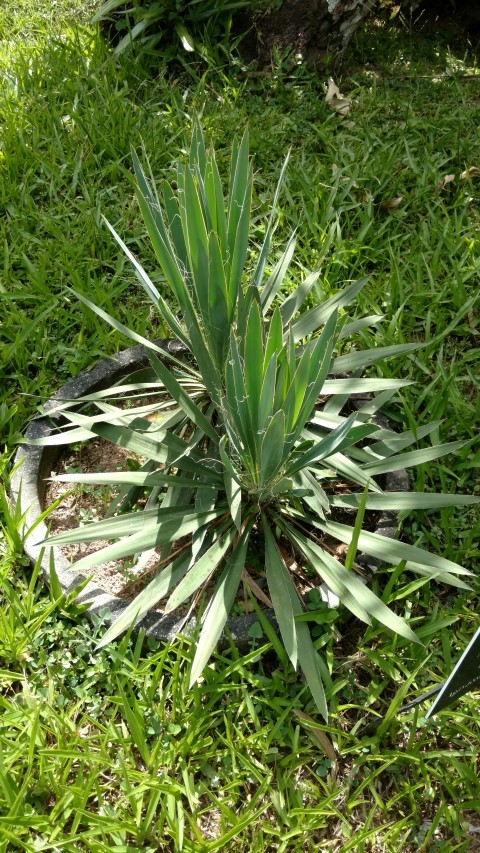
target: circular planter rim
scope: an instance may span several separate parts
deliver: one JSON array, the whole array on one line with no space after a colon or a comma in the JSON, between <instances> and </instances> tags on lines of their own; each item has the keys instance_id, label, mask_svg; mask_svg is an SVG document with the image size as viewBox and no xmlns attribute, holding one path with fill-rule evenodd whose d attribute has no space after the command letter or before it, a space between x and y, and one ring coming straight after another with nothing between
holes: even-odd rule
<instances>
[{"instance_id":1,"label":"circular planter rim","mask_svg":"<svg viewBox=\"0 0 480 853\"><path fill-rule=\"evenodd\" d=\"M26 443L21 445L15 456L15 467L11 477L10 488L12 501L20 503L20 511L25 514L25 529L28 533L24 543L24 551L33 564L40 560L43 573L48 584L50 573L50 555L52 551L55 569L63 592L69 594L85 580L85 575L72 569L68 560L57 546L40 545L48 533L45 523L37 521L44 509L45 481L65 446L39 446ZM148 365L147 349L140 345L124 350L111 358L105 358L96 363L94 367L80 372L61 387L44 405L44 410L51 413L32 419L24 434L26 441L50 435L61 420L61 413L55 410L62 401L78 399L111 386L127 375ZM114 622L127 606L124 600L107 592L91 579L76 598L76 603L88 605L87 615L91 618L105 616L107 623ZM182 631L187 633L196 622L192 618L186 627L185 620L172 614L163 614L159 611L149 611L136 623L135 630L142 628L146 634L164 642L172 639ZM230 616L227 623L227 630L238 647L248 646L250 627L258 618L255 612L241 616ZM398 512L383 511L374 532L392 539L396 536ZM386 475L385 491L409 491L408 472L401 470ZM378 559L362 554L355 560L372 575L383 563ZM167 352L178 355L186 351L184 346L176 341L167 339L154 342ZM326 585L321 585L322 597L331 604ZM381 426L388 426L388 420L380 414ZM270 618L274 611L265 611Z\"/></svg>"}]
</instances>

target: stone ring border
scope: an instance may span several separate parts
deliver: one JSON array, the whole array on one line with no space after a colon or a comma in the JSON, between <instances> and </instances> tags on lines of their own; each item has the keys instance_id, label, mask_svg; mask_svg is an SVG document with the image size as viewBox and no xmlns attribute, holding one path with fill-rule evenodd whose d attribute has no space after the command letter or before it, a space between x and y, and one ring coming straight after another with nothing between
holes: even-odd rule
<instances>
[{"instance_id":1,"label":"stone ring border","mask_svg":"<svg viewBox=\"0 0 480 853\"><path fill-rule=\"evenodd\" d=\"M30 530L44 510L45 483L65 446L39 446L26 444L21 445L15 456L15 469L11 475L10 490L12 502L20 504L20 512L25 514L25 530ZM110 358L101 359L92 369L83 370L61 387L44 405L45 412L53 410L64 400L75 400L113 385L127 375L148 365L147 349L139 345L127 349ZM45 522L39 522L24 543L24 551L33 565L40 561L41 569L48 584L50 573L50 552L53 552L54 564L62 591L68 595L85 580L85 575L71 570L69 562L57 546L39 545L49 534ZM108 625L118 618L127 606L124 600L107 592L90 580L76 598L76 605L88 605L87 615L91 620L107 614ZM171 641L181 633L190 634L195 624L193 618L186 626L183 619L159 612L148 612L136 623L135 630L141 628L150 636L162 642ZM258 618L255 612L244 616L230 616L227 622L227 630L239 649L248 647L250 627ZM54 432L61 419L61 413L53 412L30 421L24 435L25 440L45 437ZM388 511L381 514L375 533L390 538L396 538L398 512ZM408 472L401 470L386 475L385 491L409 491ZM161 340L154 343L165 351L178 356L186 352L185 346L174 340ZM381 560L362 554L356 560L368 574L372 575L382 564ZM378 420L382 427L388 427L388 421L381 415ZM266 609L265 614L273 621L273 611ZM323 597L328 601L324 588ZM228 644L224 637L222 645ZM358 400L358 406L364 401Z\"/></svg>"}]
</instances>

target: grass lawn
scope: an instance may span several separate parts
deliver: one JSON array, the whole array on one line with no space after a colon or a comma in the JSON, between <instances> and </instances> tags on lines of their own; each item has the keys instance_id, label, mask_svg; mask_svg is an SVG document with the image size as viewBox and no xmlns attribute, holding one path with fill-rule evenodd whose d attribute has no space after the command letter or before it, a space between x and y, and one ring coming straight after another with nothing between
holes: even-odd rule
<instances>
[{"instance_id":1,"label":"grass lawn","mask_svg":"<svg viewBox=\"0 0 480 853\"><path fill-rule=\"evenodd\" d=\"M478 627L480 516L475 509L420 513L403 520L404 537L463 564L473 572L470 592L420 582L394 566L377 573L375 589L417 631L425 646L412 645L378 627L330 622L319 626L317 644L330 665L335 686L329 725L320 720L304 682L261 635L243 657L234 648L212 659L200 684L186 691L193 650L185 639L165 648L132 636L95 653L102 621L92 627L69 603L48 591L22 555L21 525L7 503L8 476L18 437L42 400L73 374L126 344L68 292L72 286L143 335L162 335L130 269L101 220L104 214L155 277L155 267L132 193L130 149L145 146L157 176L166 175L187 144L193 119L198 116L226 174L232 136L248 125L257 176L253 232L259 239L286 150L292 149L286 186L281 196L276 248L296 226L299 244L291 284L300 282L304 270L322 265L321 294L331 295L345 281L369 275L370 281L359 297L358 312L385 315L376 331L359 331L357 346L422 341L424 346L404 359L374 367L379 375L414 379L388 411L399 430L440 421L430 440L470 442L456 455L418 469L411 487L480 494L478 445L480 217L480 179L467 169L480 166L480 77L470 45L448 29L371 26L356 37L344 65L340 88L353 100L350 114L343 120L325 104L325 79L278 56L270 74L257 75L237 65L190 70L113 55L89 20L93 4L80 0L58 3L5 0L0 11L0 63L1 323L0 476L0 851L186 852L229 850L239 853L278 851L472 851L480 849L478 758L480 723L477 692L426 721L428 702L398 716L397 709L445 678Z\"/></svg>"}]
</instances>

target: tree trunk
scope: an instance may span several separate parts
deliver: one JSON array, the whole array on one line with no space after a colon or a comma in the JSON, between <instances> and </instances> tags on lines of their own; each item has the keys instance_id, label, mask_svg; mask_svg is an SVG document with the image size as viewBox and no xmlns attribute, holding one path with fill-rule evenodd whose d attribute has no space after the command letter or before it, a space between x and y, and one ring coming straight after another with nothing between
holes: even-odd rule
<instances>
[{"instance_id":1,"label":"tree trunk","mask_svg":"<svg viewBox=\"0 0 480 853\"><path fill-rule=\"evenodd\" d=\"M280 8L255 17L253 24L253 37L249 37L240 45L240 49L247 60L256 60L261 68L270 65L273 50L277 49L281 53L289 48L296 54L300 54L309 67L320 67L338 61L359 24L369 14L377 0L284 0ZM241 23L243 32L245 26L245 21Z\"/></svg>"}]
</instances>

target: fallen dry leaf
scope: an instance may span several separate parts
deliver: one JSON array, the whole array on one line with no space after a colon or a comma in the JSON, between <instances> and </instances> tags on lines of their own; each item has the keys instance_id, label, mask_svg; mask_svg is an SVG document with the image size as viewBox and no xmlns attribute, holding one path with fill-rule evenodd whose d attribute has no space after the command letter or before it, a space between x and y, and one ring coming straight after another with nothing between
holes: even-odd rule
<instances>
[{"instance_id":1,"label":"fallen dry leaf","mask_svg":"<svg viewBox=\"0 0 480 853\"><path fill-rule=\"evenodd\" d=\"M270 599L263 591L254 580L248 572L244 569L242 576L243 580L258 599L264 604L268 607L273 609L273 604Z\"/></svg>"},{"instance_id":2,"label":"fallen dry leaf","mask_svg":"<svg viewBox=\"0 0 480 853\"><path fill-rule=\"evenodd\" d=\"M448 184L449 184L455 181L455 175L453 174L448 174L450 175L445 175L440 181L438 185L438 189L440 193Z\"/></svg>"},{"instance_id":3,"label":"fallen dry leaf","mask_svg":"<svg viewBox=\"0 0 480 853\"><path fill-rule=\"evenodd\" d=\"M341 169L339 168L337 164L333 163L332 166L332 176L337 177L338 175L340 183L347 183L351 181L349 176L341 173ZM351 186L356 188L359 186L353 181Z\"/></svg>"},{"instance_id":4,"label":"fallen dry leaf","mask_svg":"<svg viewBox=\"0 0 480 853\"><path fill-rule=\"evenodd\" d=\"M386 211L391 211L397 209L400 205L403 199L403 195L398 197L381 201L378 205L379 210Z\"/></svg>"},{"instance_id":5,"label":"fallen dry leaf","mask_svg":"<svg viewBox=\"0 0 480 853\"><path fill-rule=\"evenodd\" d=\"M328 87L325 99L326 102L329 107L337 112L340 117L346 117L350 111L351 105L351 100L343 96L332 78L329 78L328 83Z\"/></svg>"},{"instance_id":6,"label":"fallen dry leaf","mask_svg":"<svg viewBox=\"0 0 480 853\"><path fill-rule=\"evenodd\" d=\"M480 175L480 169L474 166L472 166L460 174L459 181L462 182L470 178L479 177Z\"/></svg>"}]
</instances>

